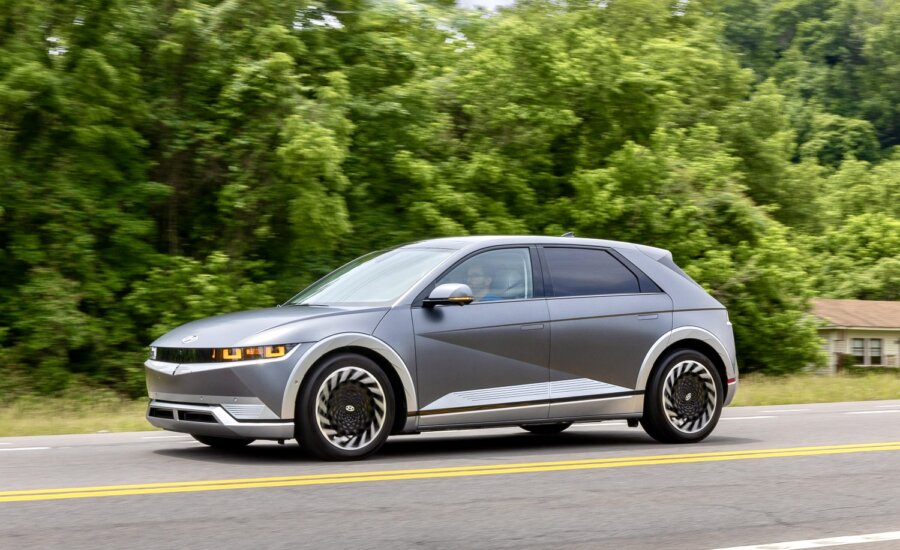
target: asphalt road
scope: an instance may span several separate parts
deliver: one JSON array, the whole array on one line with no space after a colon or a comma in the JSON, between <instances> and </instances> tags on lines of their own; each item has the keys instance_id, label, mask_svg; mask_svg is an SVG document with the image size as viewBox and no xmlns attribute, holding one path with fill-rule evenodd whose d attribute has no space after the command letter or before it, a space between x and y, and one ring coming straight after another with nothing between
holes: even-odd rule
<instances>
[{"instance_id":1,"label":"asphalt road","mask_svg":"<svg viewBox=\"0 0 900 550\"><path fill-rule=\"evenodd\" d=\"M709 549L874 534L887 540L849 545L862 550L900 548L900 409L900 407L899 401L737 408L727 408L715 432L701 445L664 446L620 422L575 426L559 436L535 436L516 429L446 432L392 438L377 456L359 463L319 463L305 458L295 444L255 443L243 451L228 453L209 449L180 434L149 432L42 437L0 438L0 548L242 548L524 548Z\"/></svg>"}]
</instances>

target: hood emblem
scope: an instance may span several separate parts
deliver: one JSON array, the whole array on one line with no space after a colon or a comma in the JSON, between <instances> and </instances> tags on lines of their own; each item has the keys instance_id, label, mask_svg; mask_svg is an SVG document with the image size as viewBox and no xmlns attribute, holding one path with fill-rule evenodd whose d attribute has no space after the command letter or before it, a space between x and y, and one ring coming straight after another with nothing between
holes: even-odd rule
<instances>
[{"instance_id":1,"label":"hood emblem","mask_svg":"<svg viewBox=\"0 0 900 550\"><path fill-rule=\"evenodd\" d=\"M191 335L182 339L181 342L185 344L191 343L197 340L199 336L195 335Z\"/></svg>"}]
</instances>

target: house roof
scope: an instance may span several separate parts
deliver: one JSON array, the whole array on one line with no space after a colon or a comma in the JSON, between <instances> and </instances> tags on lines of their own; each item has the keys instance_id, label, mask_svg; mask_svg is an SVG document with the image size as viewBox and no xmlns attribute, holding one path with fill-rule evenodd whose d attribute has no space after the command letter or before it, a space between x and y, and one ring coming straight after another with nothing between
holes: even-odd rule
<instances>
[{"instance_id":1,"label":"house roof","mask_svg":"<svg viewBox=\"0 0 900 550\"><path fill-rule=\"evenodd\" d=\"M845 327L894 328L900 328L900 301L885 301L817 298L811 301L813 313L827 322L832 326Z\"/></svg>"}]
</instances>

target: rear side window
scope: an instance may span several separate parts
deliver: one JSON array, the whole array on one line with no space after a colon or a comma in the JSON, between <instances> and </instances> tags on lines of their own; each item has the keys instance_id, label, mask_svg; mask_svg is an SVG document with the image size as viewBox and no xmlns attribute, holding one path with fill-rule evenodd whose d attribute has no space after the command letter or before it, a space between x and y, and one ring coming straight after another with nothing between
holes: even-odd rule
<instances>
[{"instance_id":1,"label":"rear side window","mask_svg":"<svg viewBox=\"0 0 900 550\"><path fill-rule=\"evenodd\" d=\"M637 277L611 254L603 250L571 248L557 248L547 247L544 251L548 266L554 297L633 293L639 293L640 289Z\"/></svg>"}]
</instances>

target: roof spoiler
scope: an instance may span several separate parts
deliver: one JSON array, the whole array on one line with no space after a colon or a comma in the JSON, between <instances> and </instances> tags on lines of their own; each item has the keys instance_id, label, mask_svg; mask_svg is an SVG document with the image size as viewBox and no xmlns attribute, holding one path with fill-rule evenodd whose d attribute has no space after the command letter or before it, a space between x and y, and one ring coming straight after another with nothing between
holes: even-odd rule
<instances>
[{"instance_id":1,"label":"roof spoiler","mask_svg":"<svg viewBox=\"0 0 900 550\"><path fill-rule=\"evenodd\" d=\"M668 257L670 263L672 260L672 255L670 251L663 249L640 244L633 245L640 251L652 259L664 263L663 258Z\"/></svg>"}]
</instances>

